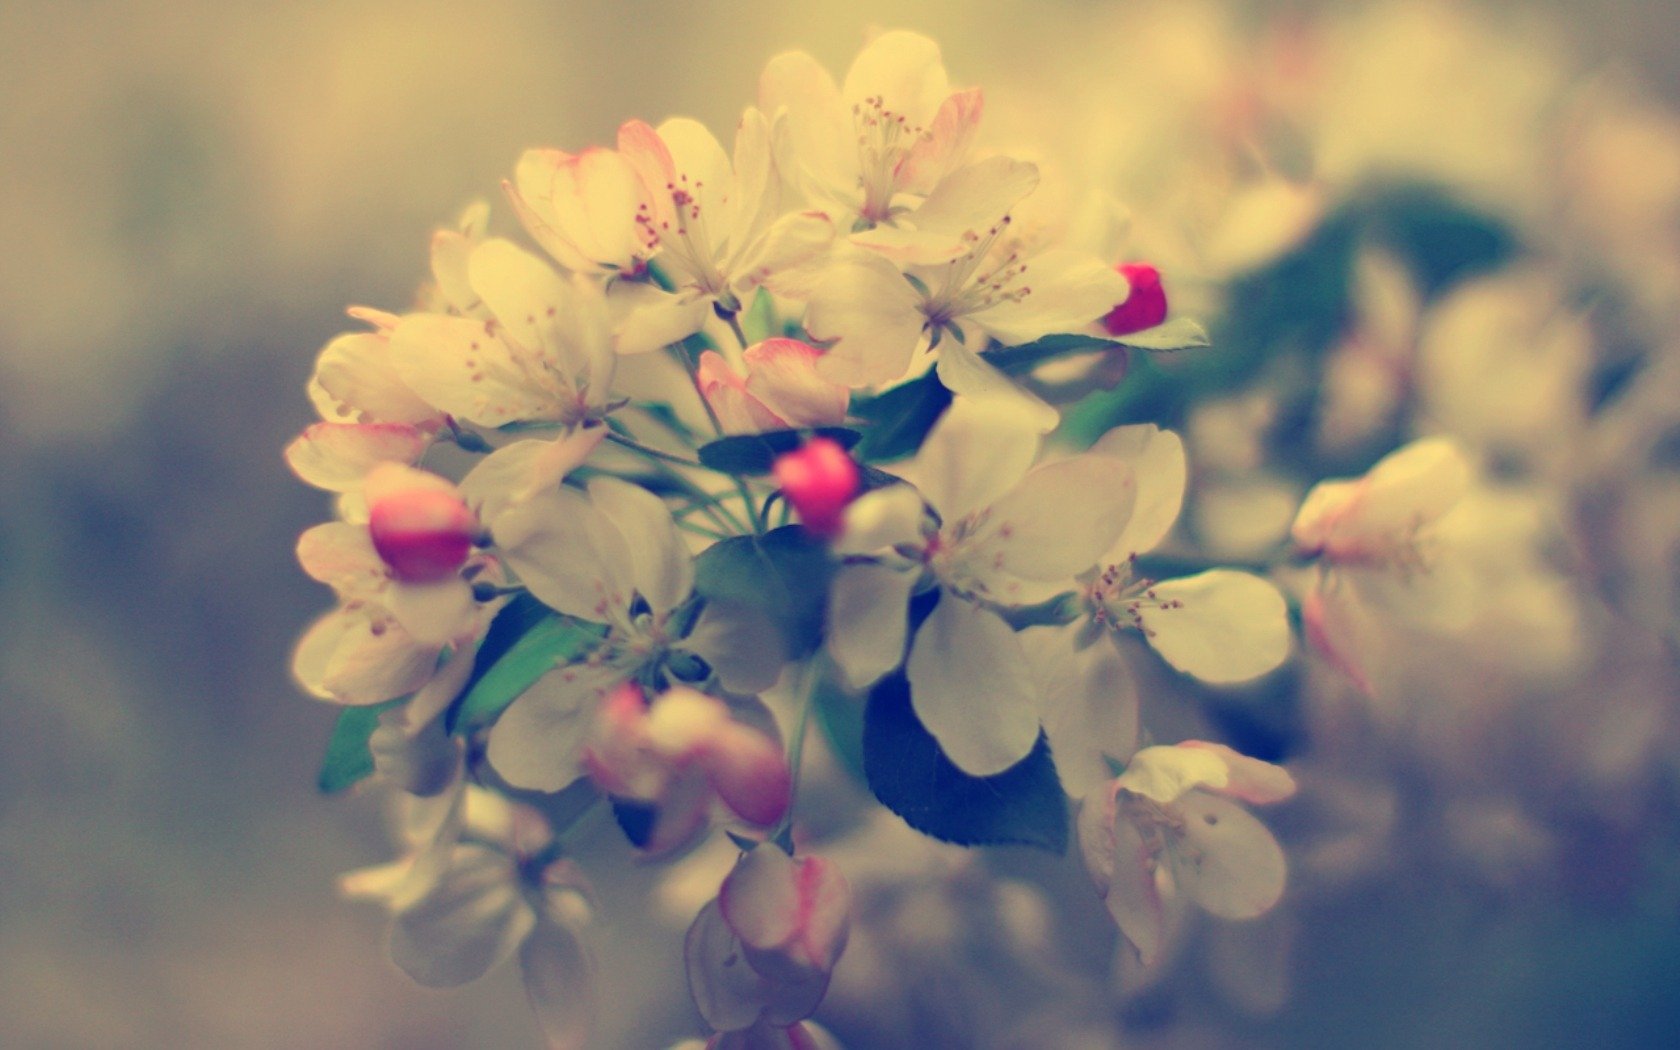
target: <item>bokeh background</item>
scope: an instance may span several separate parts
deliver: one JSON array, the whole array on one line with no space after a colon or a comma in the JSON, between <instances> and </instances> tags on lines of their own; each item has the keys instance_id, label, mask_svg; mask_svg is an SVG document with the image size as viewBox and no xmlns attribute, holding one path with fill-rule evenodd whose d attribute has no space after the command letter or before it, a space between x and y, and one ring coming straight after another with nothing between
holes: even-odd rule
<instances>
[{"instance_id":1,"label":"bokeh background","mask_svg":"<svg viewBox=\"0 0 1680 1050\"><path fill-rule=\"evenodd\" d=\"M984 84L1006 112L1010 88L1064 82L1069 63L1130 63L1126 39L1092 30L1128 4L925 2L579 4L566 0L102 3L71 0L0 2L0 520L0 1047L426 1048L535 1046L516 974L504 971L454 993L420 991L382 957L382 916L336 899L334 876L388 855L375 803L315 794L314 771L335 712L298 694L285 672L292 639L330 600L294 567L292 543L328 506L286 472L279 450L311 417L303 386L316 350L340 330L349 302L400 309L423 274L428 231L474 197L490 198L524 147L608 141L622 119L687 114L727 129L769 55L796 46L841 70L870 25L906 25L938 38L956 82ZM1297 954L1293 1001L1268 1021L1176 1031L1172 1045L1639 1046L1672 1040L1680 865L1637 892L1559 902L1398 884L1387 897L1321 911ZM1680 5L1627 0L1469 4L1484 31L1530 34L1558 76L1609 69L1680 108ZM652 1046L692 1028L670 935L653 912L610 907L606 1046ZM1228 4L1236 26L1329 5ZM1152 105L1141 92L1112 101L1115 122ZM650 876L624 866L625 895L646 892Z\"/></svg>"}]
</instances>

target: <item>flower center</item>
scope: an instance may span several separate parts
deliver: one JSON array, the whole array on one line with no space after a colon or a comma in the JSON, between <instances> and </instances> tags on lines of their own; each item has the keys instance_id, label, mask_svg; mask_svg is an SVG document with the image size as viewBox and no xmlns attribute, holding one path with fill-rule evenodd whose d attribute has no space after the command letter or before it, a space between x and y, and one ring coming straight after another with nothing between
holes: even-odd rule
<instances>
[{"instance_id":1,"label":"flower center","mask_svg":"<svg viewBox=\"0 0 1680 1050\"><path fill-rule=\"evenodd\" d=\"M900 166L912 148L928 134L922 126L910 124L906 116L886 108L882 96L872 96L853 106L853 120L859 148L860 186L864 197L860 211L861 217L871 223L886 222L891 216L892 200L898 189Z\"/></svg>"},{"instance_id":2,"label":"flower center","mask_svg":"<svg viewBox=\"0 0 1680 1050\"><path fill-rule=\"evenodd\" d=\"M1152 619L1155 614L1183 608L1183 602L1177 599L1159 597L1154 589L1156 580L1136 577L1135 554L1124 565L1109 565L1086 587L1085 600L1093 621L1117 630L1136 629L1148 637L1154 637L1156 632L1145 617L1146 610Z\"/></svg>"},{"instance_id":3,"label":"flower center","mask_svg":"<svg viewBox=\"0 0 1680 1050\"><path fill-rule=\"evenodd\" d=\"M1032 294L1032 288L1022 281L1029 268L1017 248L998 249L998 243L1013 221L1007 215L984 232L966 231L961 239L970 247L963 254L947 262L937 273L937 289L925 297L923 308L928 327L935 330L950 325L959 318L981 312L1003 302L1021 302Z\"/></svg>"}]
</instances>

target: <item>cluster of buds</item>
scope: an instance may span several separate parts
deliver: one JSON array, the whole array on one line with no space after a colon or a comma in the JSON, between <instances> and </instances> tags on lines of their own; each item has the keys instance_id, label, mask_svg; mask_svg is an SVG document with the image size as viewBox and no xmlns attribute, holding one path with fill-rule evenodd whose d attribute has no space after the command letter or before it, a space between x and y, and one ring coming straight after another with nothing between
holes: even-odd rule
<instances>
[{"instance_id":1,"label":"cluster of buds","mask_svg":"<svg viewBox=\"0 0 1680 1050\"><path fill-rule=\"evenodd\" d=\"M851 891L835 864L817 856L792 857L768 843L747 851L723 882L716 899L702 909L686 935L685 958L691 995L702 1016L718 1033L711 1047L810 1046L815 1042L802 1024L819 1006L847 940Z\"/></svg>"}]
</instances>

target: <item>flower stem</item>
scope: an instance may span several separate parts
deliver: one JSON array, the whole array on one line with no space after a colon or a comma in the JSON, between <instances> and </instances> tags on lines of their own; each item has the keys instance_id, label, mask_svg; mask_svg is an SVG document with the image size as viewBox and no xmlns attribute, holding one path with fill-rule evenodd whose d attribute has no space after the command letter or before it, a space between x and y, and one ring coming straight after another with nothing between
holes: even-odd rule
<instances>
[{"instance_id":1,"label":"flower stem","mask_svg":"<svg viewBox=\"0 0 1680 1050\"><path fill-rule=\"evenodd\" d=\"M648 446L610 429L606 436L607 440L636 453L658 460L686 467L710 469L699 461L676 455Z\"/></svg>"},{"instance_id":2,"label":"flower stem","mask_svg":"<svg viewBox=\"0 0 1680 1050\"><path fill-rule=\"evenodd\" d=\"M790 789L787 810L770 839L789 854L794 853L791 835L806 738L815 695L817 676L813 660L807 659L801 675L799 708L794 727L788 742L788 761L790 777Z\"/></svg>"},{"instance_id":3,"label":"flower stem","mask_svg":"<svg viewBox=\"0 0 1680 1050\"><path fill-rule=\"evenodd\" d=\"M743 329L739 321L738 312L734 311L719 312L720 317L724 320L733 333L741 350L745 352L748 342Z\"/></svg>"}]
</instances>

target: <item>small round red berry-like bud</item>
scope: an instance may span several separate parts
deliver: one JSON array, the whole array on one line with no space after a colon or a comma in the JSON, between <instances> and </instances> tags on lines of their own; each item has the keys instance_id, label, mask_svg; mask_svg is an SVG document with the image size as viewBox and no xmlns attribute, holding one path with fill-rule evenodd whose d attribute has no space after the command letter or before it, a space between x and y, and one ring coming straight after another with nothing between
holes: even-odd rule
<instances>
[{"instance_id":1,"label":"small round red berry-like bud","mask_svg":"<svg viewBox=\"0 0 1680 1050\"><path fill-rule=\"evenodd\" d=\"M458 571L466 560L479 529L475 516L456 493L430 488L411 488L390 493L373 502L369 510L369 532L375 550L400 581L407 583L430 583L442 581Z\"/></svg>"},{"instance_id":2,"label":"small round red berry-like bud","mask_svg":"<svg viewBox=\"0 0 1680 1050\"><path fill-rule=\"evenodd\" d=\"M859 494L860 473L857 465L842 446L828 438L814 437L801 448L778 457L773 465L773 474L784 496L798 515L802 525L816 535L827 538L837 536L843 527L844 508Z\"/></svg>"},{"instance_id":3,"label":"small round red berry-like bud","mask_svg":"<svg viewBox=\"0 0 1680 1050\"><path fill-rule=\"evenodd\" d=\"M1145 330L1157 326L1165 320L1168 305L1159 270L1147 262L1120 263L1115 269L1130 281L1130 291L1126 299L1111 310L1100 322L1110 335L1121 336Z\"/></svg>"}]
</instances>

